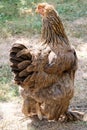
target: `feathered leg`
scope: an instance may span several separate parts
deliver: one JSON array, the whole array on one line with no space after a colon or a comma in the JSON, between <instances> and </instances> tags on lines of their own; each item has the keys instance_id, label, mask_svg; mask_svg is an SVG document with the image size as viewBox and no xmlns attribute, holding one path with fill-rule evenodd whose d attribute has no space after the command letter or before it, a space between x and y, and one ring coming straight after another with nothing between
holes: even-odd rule
<instances>
[{"instance_id":1,"label":"feathered leg","mask_svg":"<svg viewBox=\"0 0 87 130\"><path fill-rule=\"evenodd\" d=\"M65 119L63 120L68 121L72 121L83 120L84 114L83 112L73 111L67 111L65 115Z\"/></svg>"}]
</instances>

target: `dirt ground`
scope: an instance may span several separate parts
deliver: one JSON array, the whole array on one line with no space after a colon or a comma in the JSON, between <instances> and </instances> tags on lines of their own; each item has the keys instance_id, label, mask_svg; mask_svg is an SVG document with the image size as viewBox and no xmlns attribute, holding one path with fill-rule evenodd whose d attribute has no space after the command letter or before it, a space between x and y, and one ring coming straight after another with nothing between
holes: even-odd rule
<instances>
[{"instance_id":1,"label":"dirt ground","mask_svg":"<svg viewBox=\"0 0 87 130\"><path fill-rule=\"evenodd\" d=\"M19 100L13 101L12 102L0 103L0 130L27 130L27 126L28 126L28 130L87 130L87 35L82 36L84 37L78 38L77 38L73 35L74 36L69 36L70 41L76 50L78 58L79 59L78 70L76 74L75 85L75 92L74 97L71 102L71 108L82 112L85 112L84 121L72 122L67 123L53 122L48 122L45 120L39 121L37 118L33 123L33 127L31 127L32 123L30 119L25 119L24 115L21 113L21 109L22 103L19 102ZM21 36L9 37L11 38L4 39L0 39L0 65L7 64L9 64L9 51L12 45L15 41L21 43L23 43L28 46L28 45L33 43L37 44L38 42L38 35L34 35L36 36L29 38ZM75 23L75 26L79 26L83 24L83 19L74 22L73 25L73 27ZM87 18L85 21L87 25Z\"/></svg>"}]
</instances>

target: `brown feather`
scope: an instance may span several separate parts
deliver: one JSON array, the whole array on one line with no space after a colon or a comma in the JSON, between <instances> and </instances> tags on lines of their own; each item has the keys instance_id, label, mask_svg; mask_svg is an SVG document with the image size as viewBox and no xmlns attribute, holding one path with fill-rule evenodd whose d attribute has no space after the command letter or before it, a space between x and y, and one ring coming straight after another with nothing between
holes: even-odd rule
<instances>
[{"instance_id":1,"label":"brown feather","mask_svg":"<svg viewBox=\"0 0 87 130\"><path fill-rule=\"evenodd\" d=\"M37 45L37 50L36 48L32 50L31 48L27 49L24 45L20 44L14 44L10 52L10 60L12 63L11 67L14 71L15 75L15 79L16 83L21 85L24 89L22 96L24 97L23 112L26 115L33 116L31 115L36 114L41 120L44 116L48 119L53 120L58 120L63 116L70 118L68 111L70 100L73 96L74 90L74 82L75 74L77 67L77 58L76 53L74 49L72 49L64 29L63 24L59 16L55 10L53 6L46 3L41 3L43 4L39 4L37 8L38 12L42 11L38 9L42 8L44 12L42 17L43 21L42 30L42 43L43 44ZM75 115L71 116L75 118ZM20 60L17 58L21 58Z\"/></svg>"}]
</instances>

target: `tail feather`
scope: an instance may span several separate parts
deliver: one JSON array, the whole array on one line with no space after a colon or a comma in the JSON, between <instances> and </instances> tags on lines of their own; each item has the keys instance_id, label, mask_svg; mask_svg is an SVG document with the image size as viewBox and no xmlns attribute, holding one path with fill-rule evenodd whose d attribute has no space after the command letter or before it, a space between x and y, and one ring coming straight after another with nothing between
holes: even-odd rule
<instances>
[{"instance_id":1,"label":"tail feather","mask_svg":"<svg viewBox=\"0 0 87 130\"><path fill-rule=\"evenodd\" d=\"M22 70L19 74L19 78L20 77L26 76L25 77L29 75L29 71L28 73L26 69Z\"/></svg>"},{"instance_id":2,"label":"tail feather","mask_svg":"<svg viewBox=\"0 0 87 130\"><path fill-rule=\"evenodd\" d=\"M26 59L26 58L30 59L29 58L31 59L31 55L28 49L24 49L20 51L19 51L16 56L18 57L22 57Z\"/></svg>"},{"instance_id":3,"label":"tail feather","mask_svg":"<svg viewBox=\"0 0 87 130\"><path fill-rule=\"evenodd\" d=\"M24 88L23 83L23 82L25 78L26 77L20 77L22 78L18 77L15 77L14 79L16 84L18 85L22 85L20 86Z\"/></svg>"},{"instance_id":4,"label":"tail feather","mask_svg":"<svg viewBox=\"0 0 87 130\"><path fill-rule=\"evenodd\" d=\"M25 80L24 79L23 86L26 87L28 86L30 88L34 88L34 84L36 84L32 81L30 79L32 75L33 74L29 75Z\"/></svg>"},{"instance_id":5,"label":"tail feather","mask_svg":"<svg viewBox=\"0 0 87 130\"><path fill-rule=\"evenodd\" d=\"M12 68L17 68L17 64L13 63L15 64L11 63L10 66Z\"/></svg>"},{"instance_id":6,"label":"tail feather","mask_svg":"<svg viewBox=\"0 0 87 130\"><path fill-rule=\"evenodd\" d=\"M32 63L30 62L32 61L27 60L23 61L18 64L18 68L21 70L25 69L25 68Z\"/></svg>"},{"instance_id":7,"label":"tail feather","mask_svg":"<svg viewBox=\"0 0 87 130\"><path fill-rule=\"evenodd\" d=\"M11 57L10 59L11 63L16 64L17 64L21 61L15 58L17 57ZM22 59L21 60L22 62Z\"/></svg>"},{"instance_id":8,"label":"tail feather","mask_svg":"<svg viewBox=\"0 0 87 130\"><path fill-rule=\"evenodd\" d=\"M27 49L23 44L19 44L15 43L14 45L13 43L13 49L15 47L21 49L21 50L25 48L26 49Z\"/></svg>"},{"instance_id":9,"label":"tail feather","mask_svg":"<svg viewBox=\"0 0 87 130\"><path fill-rule=\"evenodd\" d=\"M11 65L10 65L12 69L12 71L15 75L14 81L15 79L16 84L23 86L21 87L26 87L24 86L27 81L28 84L29 80L29 77L31 77L33 73L33 72L27 70L27 68L31 68L32 58L32 56L29 51L24 45L20 44L14 44L11 49L10 52L10 59Z\"/></svg>"}]
</instances>

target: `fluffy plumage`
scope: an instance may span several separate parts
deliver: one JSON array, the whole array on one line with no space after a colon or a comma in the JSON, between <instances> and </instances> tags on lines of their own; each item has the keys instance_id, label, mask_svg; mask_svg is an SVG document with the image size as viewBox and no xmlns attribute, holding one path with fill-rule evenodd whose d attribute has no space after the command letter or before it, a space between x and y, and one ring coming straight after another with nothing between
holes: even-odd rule
<instances>
[{"instance_id":1,"label":"fluffy plumage","mask_svg":"<svg viewBox=\"0 0 87 130\"><path fill-rule=\"evenodd\" d=\"M15 76L14 80L15 80L16 84L20 85L23 89L22 93L20 94L23 96L24 100L23 108L22 110L25 115L30 116L39 115L37 116L41 119L45 116L47 119L52 120L58 120L63 116L65 116L65 118L74 120L77 119L78 114L76 115L75 113L71 112L68 111L70 100L73 96L74 90L74 82L75 74L77 67L77 58L75 50L70 47L69 41L67 37L61 20L59 16L55 10L53 6L46 3L40 3L35 11L41 14L43 22L42 29L42 39L40 45L41 47L35 50L34 51L29 48L27 48L22 44L14 44L11 49L10 54L11 67L13 72L14 72Z\"/></svg>"}]
</instances>

